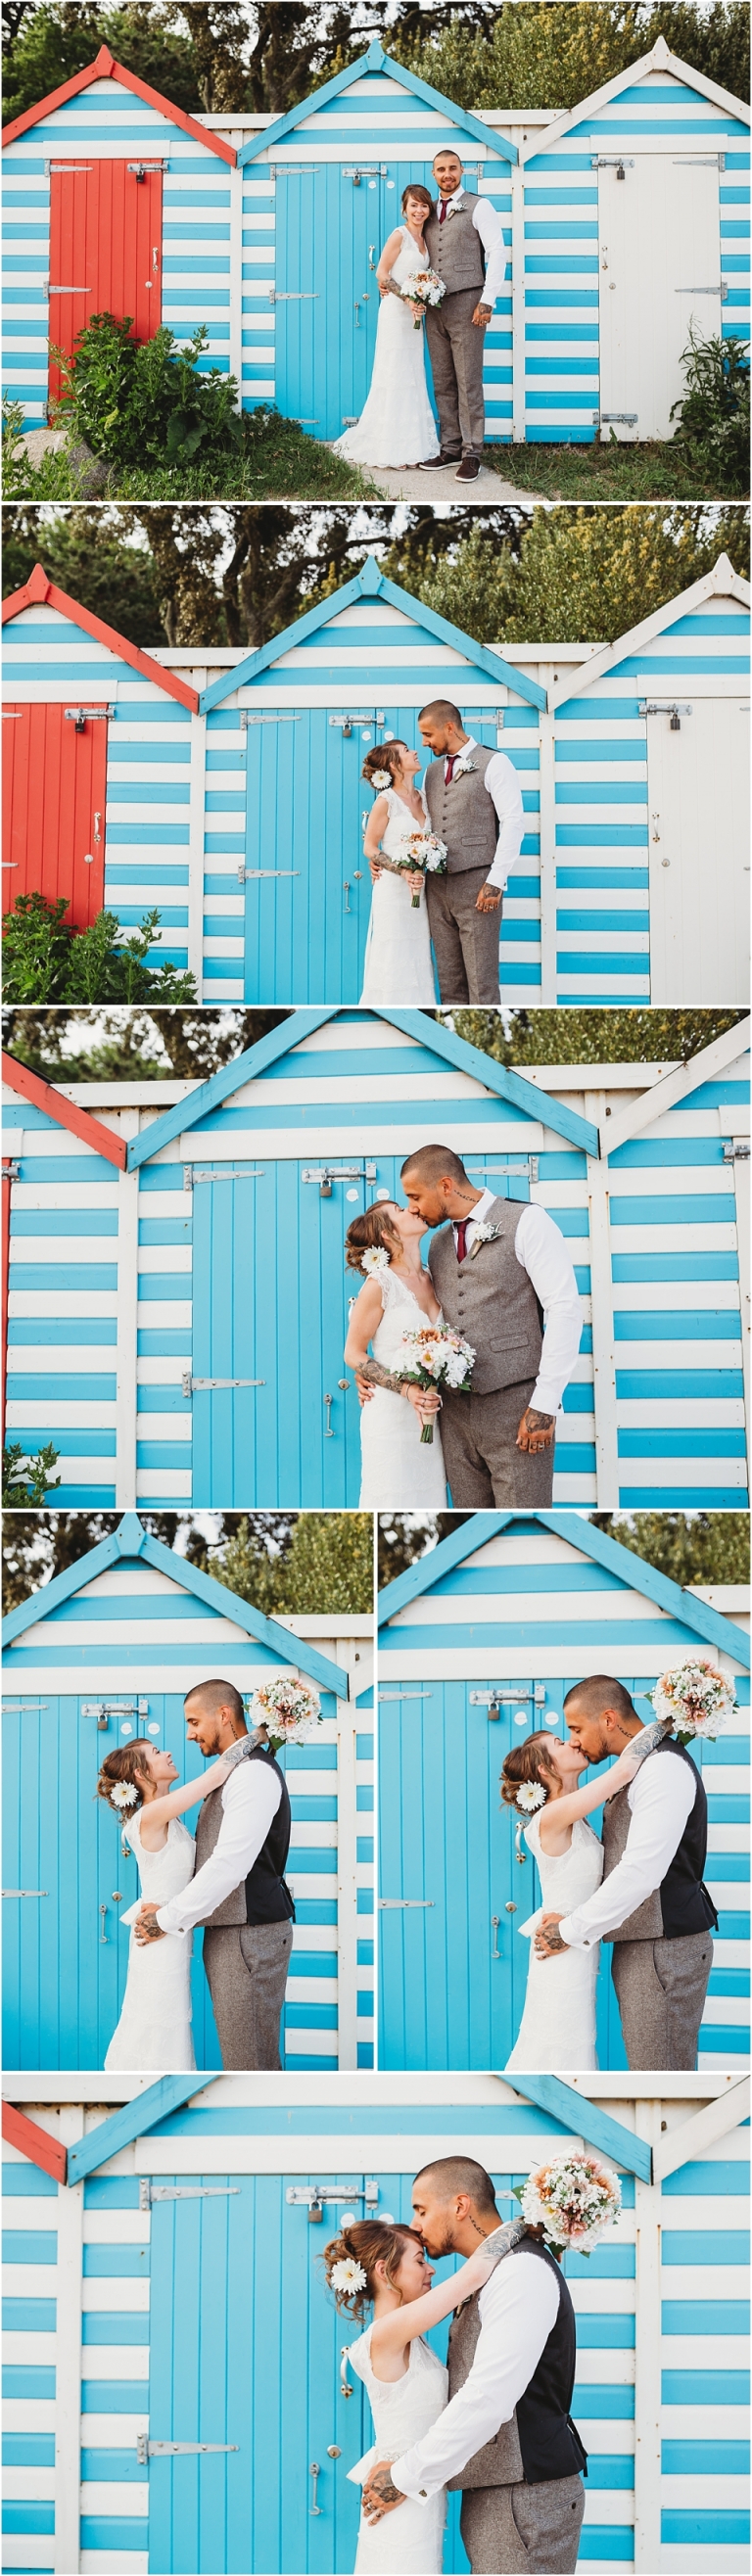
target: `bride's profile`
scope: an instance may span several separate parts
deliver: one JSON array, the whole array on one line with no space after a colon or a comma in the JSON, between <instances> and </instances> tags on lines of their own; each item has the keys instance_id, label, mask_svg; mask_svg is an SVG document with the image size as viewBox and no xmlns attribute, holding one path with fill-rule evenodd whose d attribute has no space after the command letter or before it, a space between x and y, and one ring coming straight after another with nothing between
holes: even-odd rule
<instances>
[{"instance_id":1,"label":"bride's profile","mask_svg":"<svg viewBox=\"0 0 752 2576\"><path fill-rule=\"evenodd\" d=\"M364 2486L368 2472L380 2459L395 2460L432 2428L448 2402L448 2373L425 2339L426 2333L485 2283L515 2237L523 2231L520 2222L494 2232L492 2252L488 2241L435 2289L422 2238L408 2224L365 2219L344 2227L323 2251L327 2280L339 2309L360 2322L372 2304L374 2318L353 2344L343 2348L343 2368L354 2370L368 2392L376 2441L347 2474L353 2482ZM354 2576L440 2576L447 2491L443 2487L425 2503L406 2498L394 2514L372 2526L361 2516Z\"/></svg>"},{"instance_id":2,"label":"bride's profile","mask_svg":"<svg viewBox=\"0 0 752 2576\"><path fill-rule=\"evenodd\" d=\"M375 273L381 297L371 382L364 409L358 421L347 429L334 445L334 452L350 462L396 468L418 464L439 454L439 441L427 389L424 326L415 327L415 308L401 296L401 288L412 278L431 269L422 236L425 223L435 204L425 185L409 183L401 199L404 221L392 231L381 253Z\"/></svg>"},{"instance_id":3,"label":"bride's profile","mask_svg":"<svg viewBox=\"0 0 752 2576\"><path fill-rule=\"evenodd\" d=\"M97 1781L97 1795L112 1808L139 1867L140 1897L160 1906L185 1890L195 1871L195 1842L181 1820L182 1814L223 1784L235 1764L225 1754L198 1777L174 1789L178 1770L168 1749L158 1749L147 1739L136 1738L106 1755ZM105 2069L181 2071L195 2067L191 2025L191 1968L192 1936L169 1936L144 1946L137 1941L133 1926L138 1904L121 1919L132 1923L126 1987L120 2017L104 2060Z\"/></svg>"},{"instance_id":4,"label":"bride's profile","mask_svg":"<svg viewBox=\"0 0 752 2576\"><path fill-rule=\"evenodd\" d=\"M377 793L366 827L363 851L371 864L372 893L361 1003L433 1006L436 998L425 887L421 871L411 871L399 863L400 846L411 832L431 830L425 794L417 782L420 757L397 737L371 749L364 762L361 776Z\"/></svg>"},{"instance_id":5,"label":"bride's profile","mask_svg":"<svg viewBox=\"0 0 752 2576\"><path fill-rule=\"evenodd\" d=\"M581 1789L575 1785L588 1760L576 1744L539 1730L512 1747L504 1761L500 1783L503 1802L515 1808L524 1823L524 1838L539 1870L543 1906L518 1928L531 1942L524 2010L518 2036L507 2065L511 2069L550 2071L563 2066L584 2070L597 2069L595 2013L595 1996L600 1944L563 1948L553 1962L538 1958L532 1937L544 1910L566 1915L585 1902L601 1883L604 1861L603 1845L586 1820L588 1815L633 1779L640 1760L630 1745L617 1761Z\"/></svg>"},{"instance_id":6,"label":"bride's profile","mask_svg":"<svg viewBox=\"0 0 752 2576\"><path fill-rule=\"evenodd\" d=\"M427 1228L422 1217L390 1201L379 1201L350 1223L346 1237L346 1267L364 1274L364 1283L352 1307L343 1357L365 1383L361 1412L362 1478L359 1507L368 1509L446 1504L446 1485L438 1418L440 1399L435 1389L409 1383L399 1370L410 1365L411 1351L406 1336L442 1318L429 1273L420 1260L420 1245ZM422 1442L423 1426L431 1420L434 1428L431 1443Z\"/></svg>"}]
</instances>

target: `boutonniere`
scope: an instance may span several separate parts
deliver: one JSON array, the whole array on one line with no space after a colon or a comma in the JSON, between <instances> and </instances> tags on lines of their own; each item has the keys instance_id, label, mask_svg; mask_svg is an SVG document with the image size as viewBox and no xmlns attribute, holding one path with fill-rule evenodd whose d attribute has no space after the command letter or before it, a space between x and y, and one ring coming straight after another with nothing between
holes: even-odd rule
<instances>
[{"instance_id":1,"label":"boutonniere","mask_svg":"<svg viewBox=\"0 0 752 2576\"><path fill-rule=\"evenodd\" d=\"M450 202L447 208L446 219L449 220L457 213L464 209L464 194L457 203Z\"/></svg>"},{"instance_id":2,"label":"boutonniere","mask_svg":"<svg viewBox=\"0 0 752 2576\"><path fill-rule=\"evenodd\" d=\"M502 1226L483 1223L476 1227L473 1241L466 1257L472 1260L483 1244L499 1238L502 1234Z\"/></svg>"},{"instance_id":3,"label":"boutonniere","mask_svg":"<svg viewBox=\"0 0 752 2576\"><path fill-rule=\"evenodd\" d=\"M456 759L453 774L453 778L474 774L476 765L472 759L463 759L461 755L460 757Z\"/></svg>"}]
</instances>

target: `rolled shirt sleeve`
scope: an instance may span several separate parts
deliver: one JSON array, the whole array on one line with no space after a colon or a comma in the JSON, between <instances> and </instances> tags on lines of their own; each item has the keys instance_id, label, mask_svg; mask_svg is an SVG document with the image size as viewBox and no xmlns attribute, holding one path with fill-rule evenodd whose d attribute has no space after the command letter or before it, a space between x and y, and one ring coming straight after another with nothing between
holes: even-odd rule
<instances>
[{"instance_id":1,"label":"rolled shirt sleeve","mask_svg":"<svg viewBox=\"0 0 752 2576\"><path fill-rule=\"evenodd\" d=\"M515 1256L529 1276L546 1319L538 1375L531 1399L532 1408L554 1415L560 1408L563 1392L572 1375L579 1351L582 1327L582 1311L572 1262L564 1236L545 1209L531 1202L524 1207L515 1237Z\"/></svg>"},{"instance_id":2,"label":"rolled shirt sleeve","mask_svg":"<svg viewBox=\"0 0 752 2576\"><path fill-rule=\"evenodd\" d=\"M480 237L486 257L486 278L478 300L493 307L498 296L508 282L506 273L510 255L504 240L500 216L488 197L479 197L473 212L473 224Z\"/></svg>"},{"instance_id":3,"label":"rolled shirt sleeve","mask_svg":"<svg viewBox=\"0 0 752 2576\"><path fill-rule=\"evenodd\" d=\"M659 1887L677 1849L694 1802L695 1783L692 1771L682 1762L648 1756L626 1792L632 1815L625 1850L620 1862L585 1903L560 1921L559 1932L568 1947L591 1946L619 1925Z\"/></svg>"},{"instance_id":4,"label":"rolled shirt sleeve","mask_svg":"<svg viewBox=\"0 0 752 2576\"><path fill-rule=\"evenodd\" d=\"M487 882L495 888L503 891L509 875L519 861L524 830L524 814L522 796L514 766L506 754L494 753L485 772L484 785L494 804L499 826L496 849Z\"/></svg>"},{"instance_id":5,"label":"rolled shirt sleeve","mask_svg":"<svg viewBox=\"0 0 752 2576\"><path fill-rule=\"evenodd\" d=\"M500 2263L478 2298L481 2330L469 2376L427 2435L391 2464L392 2482L414 2500L427 2501L511 2419L518 2401L529 2384L558 2314L559 2294L557 2279L538 2257L521 2253Z\"/></svg>"},{"instance_id":6,"label":"rolled shirt sleeve","mask_svg":"<svg viewBox=\"0 0 752 2576\"><path fill-rule=\"evenodd\" d=\"M221 1791L223 1815L217 1842L209 1858L196 1873L183 1894L157 1909L156 1920L162 1931L185 1934L199 1922L205 1922L230 1893L245 1880L265 1842L281 1798L280 1781L270 1764L244 1762L232 1772Z\"/></svg>"}]
</instances>

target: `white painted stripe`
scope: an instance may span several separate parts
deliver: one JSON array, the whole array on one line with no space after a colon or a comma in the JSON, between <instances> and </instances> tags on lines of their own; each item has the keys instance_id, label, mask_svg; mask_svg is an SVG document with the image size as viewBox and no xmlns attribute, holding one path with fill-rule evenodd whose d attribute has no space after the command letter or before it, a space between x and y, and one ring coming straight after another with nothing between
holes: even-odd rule
<instances>
[{"instance_id":1,"label":"white painted stripe","mask_svg":"<svg viewBox=\"0 0 752 2576\"><path fill-rule=\"evenodd\" d=\"M147 2519L149 2510L149 2489L147 2481L87 2481L81 2485L81 2512L89 2516L124 2516Z\"/></svg>"},{"instance_id":2,"label":"white painted stripe","mask_svg":"<svg viewBox=\"0 0 752 2576\"><path fill-rule=\"evenodd\" d=\"M388 1621L390 1632L442 1625L501 1626L515 1624L529 1614L529 1597L535 1595L537 1622L555 1627L603 1618L614 1599L614 1635L618 1635L623 1621L667 1618L673 1616L636 1591L620 1591L618 1595L564 1590L551 1593L540 1591L536 1577L542 1558L537 1565L520 1563L518 1590L514 1593L444 1594L436 1587L407 1604ZM572 1417L579 1424L582 1416Z\"/></svg>"}]
</instances>

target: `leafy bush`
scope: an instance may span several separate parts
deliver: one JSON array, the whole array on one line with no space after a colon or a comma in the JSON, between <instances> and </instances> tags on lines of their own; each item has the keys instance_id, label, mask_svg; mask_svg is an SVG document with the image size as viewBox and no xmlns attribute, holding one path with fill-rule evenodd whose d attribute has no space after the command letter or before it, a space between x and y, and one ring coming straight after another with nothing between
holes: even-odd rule
<instances>
[{"instance_id":1,"label":"leafy bush","mask_svg":"<svg viewBox=\"0 0 752 2576\"><path fill-rule=\"evenodd\" d=\"M2 1458L2 1508L6 1509L38 1508L60 1484L62 1478L52 1476L52 1469L58 1464L58 1454L51 1442L34 1453L24 1453L21 1443L16 1441L4 1448Z\"/></svg>"},{"instance_id":2,"label":"leafy bush","mask_svg":"<svg viewBox=\"0 0 752 2576\"><path fill-rule=\"evenodd\" d=\"M146 914L137 930L124 940L116 916L103 909L86 931L77 932L62 919L69 906L65 897L50 901L38 891L18 899L14 910L4 917L4 997L7 1004L135 1002L147 999L164 1003L189 1003L197 1001L193 974L178 970L168 961L151 968L146 960L158 934L160 917L157 908Z\"/></svg>"},{"instance_id":3,"label":"leafy bush","mask_svg":"<svg viewBox=\"0 0 752 2576\"><path fill-rule=\"evenodd\" d=\"M698 340L692 331L681 361L686 381L686 392L672 408L671 417L679 416L674 438L703 476L712 476L717 492L743 493L747 490L750 432L749 345L737 337Z\"/></svg>"},{"instance_id":4,"label":"leafy bush","mask_svg":"<svg viewBox=\"0 0 752 2576\"><path fill-rule=\"evenodd\" d=\"M81 477L71 459L67 448L48 450L37 466L33 465L23 441L25 418L22 404L5 395L2 401L2 493L7 502L70 500L78 497L81 489Z\"/></svg>"},{"instance_id":5,"label":"leafy bush","mask_svg":"<svg viewBox=\"0 0 752 2576\"><path fill-rule=\"evenodd\" d=\"M114 464L181 463L225 455L243 443L237 381L214 370L200 375L199 362L209 343L206 328L202 323L183 347L165 325L147 342L132 338L130 317L118 322L108 311L92 317L76 335L72 357L53 349L65 387L56 411L56 423L70 425L75 438L84 440L94 455L111 459Z\"/></svg>"}]
</instances>

